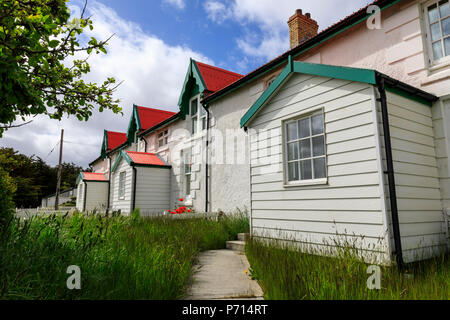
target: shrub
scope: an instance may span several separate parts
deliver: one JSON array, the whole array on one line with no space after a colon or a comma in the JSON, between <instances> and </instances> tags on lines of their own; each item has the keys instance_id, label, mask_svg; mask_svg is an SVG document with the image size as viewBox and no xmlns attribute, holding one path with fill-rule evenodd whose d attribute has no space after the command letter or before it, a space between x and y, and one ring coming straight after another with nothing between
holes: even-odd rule
<instances>
[{"instance_id":1,"label":"shrub","mask_svg":"<svg viewBox=\"0 0 450 320\"><path fill-rule=\"evenodd\" d=\"M7 226L12 217L14 213L14 206L13 197L16 190L16 187L12 179L7 172L0 168L0 234L6 231Z\"/></svg>"}]
</instances>

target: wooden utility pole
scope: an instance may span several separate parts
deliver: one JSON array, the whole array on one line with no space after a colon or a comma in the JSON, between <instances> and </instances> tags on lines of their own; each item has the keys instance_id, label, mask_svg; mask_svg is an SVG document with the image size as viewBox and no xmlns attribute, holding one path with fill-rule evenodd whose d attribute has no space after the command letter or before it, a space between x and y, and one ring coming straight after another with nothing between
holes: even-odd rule
<instances>
[{"instance_id":1,"label":"wooden utility pole","mask_svg":"<svg viewBox=\"0 0 450 320\"><path fill-rule=\"evenodd\" d=\"M62 163L63 145L64 133L64 129L62 129L61 132L60 149L59 158L59 162L57 178L57 183L55 199L55 210L59 210L59 199L61 183L62 171Z\"/></svg>"}]
</instances>

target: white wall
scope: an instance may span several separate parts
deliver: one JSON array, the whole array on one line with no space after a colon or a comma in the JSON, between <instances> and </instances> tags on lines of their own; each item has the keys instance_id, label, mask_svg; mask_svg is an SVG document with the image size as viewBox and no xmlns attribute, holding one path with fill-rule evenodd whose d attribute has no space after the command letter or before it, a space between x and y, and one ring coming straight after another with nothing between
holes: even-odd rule
<instances>
[{"instance_id":1,"label":"white wall","mask_svg":"<svg viewBox=\"0 0 450 320\"><path fill-rule=\"evenodd\" d=\"M107 201L108 195L108 182L91 182L87 181L86 184L87 189L86 198L86 206L85 211L90 212L95 210L102 211L106 210Z\"/></svg>"},{"instance_id":2,"label":"white wall","mask_svg":"<svg viewBox=\"0 0 450 320\"><path fill-rule=\"evenodd\" d=\"M391 138L394 166L398 207L404 259L407 262L427 258L440 251L445 244L444 222L443 217L435 141L433 128L432 111L431 107L419 103L388 92L387 97L391 131Z\"/></svg>"},{"instance_id":3,"label":"white wall","mask_svg":"<svg viewBox=\"0 0 450 320\"><path fill-rule=\"evenodd\" d=\"M111 201L110 205L112 210L115 211L121 210L122 214L128 214L131 212L132 198L132 191L133 181L132 183L133 171L132 169L125 160L121 159L119 164L115 171L112 173L111 188ZM125 193L124 199L119 199L119 178L121 172L126 172Z\"/></svg>"},{"instance_id":4,"label":"white wall","mask_svg":"<svg viewBox=\"0 0 450 320\"><path fill-rule=\"evenodd\" d=\"M373 92L370 85L341 80L294 74L250 124L252 227L253 234L260 237L280 238L314 246L321 249L329 249L334 246L334 241L350 241L357 240L356 246L371 252L383 252L374 256L385 260L389 260L383 207L382 188L380 184L379 164L381 164L377 150L377 139L372 96ZM315 109L324 107L327 151L328 181L327 185L310 185L294 187L285 187L282 159L282 119L290 118Z\"/></svg>"},{"instance_id":5,"label":"white wall","mask_svg":"<svg viewBox=\"0 0 450 320\"><path fill-rule=\"evenodd\" d=\"M140 209L141 216L144 216L154 214L161 214L165 211L170 209L170 202L171 196L170 192L171 188L171 170L168 168L158 168L136 167L137 173L135 207Z\"/></svg>"}]
</instances>

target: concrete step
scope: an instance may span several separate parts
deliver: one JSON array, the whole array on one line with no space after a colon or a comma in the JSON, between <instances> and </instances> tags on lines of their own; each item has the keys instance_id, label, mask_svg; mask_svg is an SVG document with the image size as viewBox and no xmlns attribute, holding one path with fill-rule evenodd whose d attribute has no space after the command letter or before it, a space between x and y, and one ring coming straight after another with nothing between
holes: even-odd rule
<instances>
[{"instance_id":1,"label":"concrete step","mask_svg":"<svg viewBox=\"0 0 450 320\"><path fill-rule=\"evenodd\" d=\"M226 248L230 250L241 252L245 252L245 242L243 241L227 241L226 244Z\"/></svg>"},{"instance_id":2,"label":"concrete step","mask_svg":"<svg viewBox=\"0 0 450 320\"><path fill-rule=\"evenodd\" d=\"M249 234L247 233L239 233L238 236L238 240L240 241L244 241L244 242L248 240L249 238Z\"/></svg>"}]
</instances>

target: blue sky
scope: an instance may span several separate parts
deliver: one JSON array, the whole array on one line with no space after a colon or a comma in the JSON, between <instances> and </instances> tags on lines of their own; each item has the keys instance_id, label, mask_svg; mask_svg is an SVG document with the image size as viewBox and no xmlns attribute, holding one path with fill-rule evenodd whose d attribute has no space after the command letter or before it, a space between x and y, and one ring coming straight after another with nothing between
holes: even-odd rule
<instances>
[{"instance_id":1,"label":"blue sky","mask_svg":"<svg viewBox=\"0 0 450 320\"><path fill-rule=\"evenodd\" d=\"M58 162L57 152L50 152L59 140L60 129L64 128L67 142L63 157L64 161L78 164L84 167L99 156L104 129L126 132L133 104L177 111L177 103L190 58L244 74L249 72L289 49L289 35L287 20L298 8L311 13L312 18L318 21L320 30L324 29L367 4L368 0L348 0L344 1L328 0L202 0L89 0L86 14L93 17L94 31L86 31L86 36L93 36L100 40L116 34L108 44L108 55L92 55L88 61L92 70L85 80L100 82L111 76L123 82L116 93L123 111L123 115L116 115L109 111L95 112L88 122L81 122L72 117L57 121L41 116L34 118L32 123L23 127L9 130L0 141L0 146L12 147L24 154L39 156L52 165ZM74 17L80 14L84 0L70 0L68 3Z\"/></svg>"}]
</instances>

